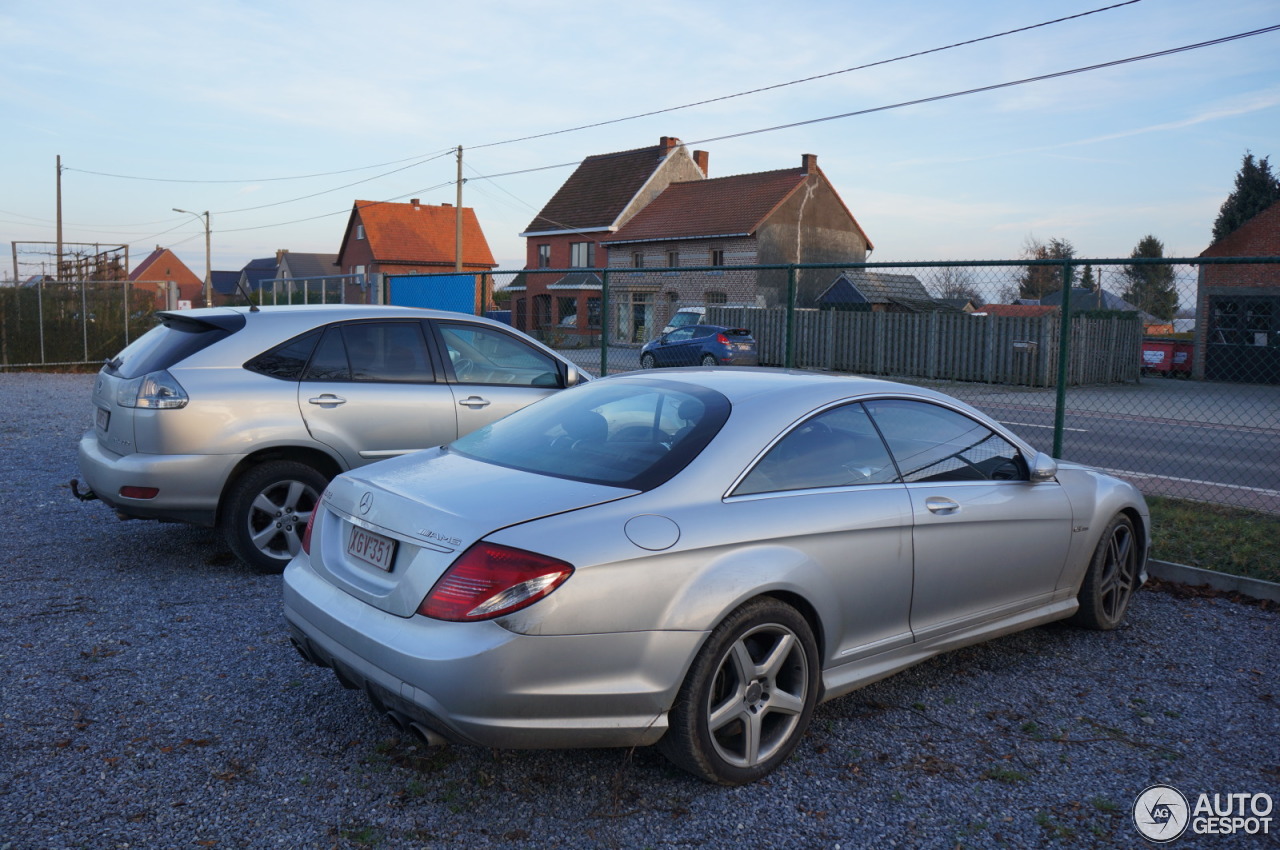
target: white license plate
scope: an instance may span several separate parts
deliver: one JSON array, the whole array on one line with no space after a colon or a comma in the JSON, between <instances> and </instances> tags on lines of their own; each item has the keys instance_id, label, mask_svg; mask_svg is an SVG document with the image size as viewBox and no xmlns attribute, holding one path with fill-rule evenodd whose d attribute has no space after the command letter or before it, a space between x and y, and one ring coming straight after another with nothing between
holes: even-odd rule
<instances>
[{"instance_id":1,"label":"white license plate","mask_svg":"<svg viewBox=\"0 0 1280 850\"><path fill-rule=\"evenodd\" d=\"M390 572L394 558L396 542L384 536L353 525L348 542L347 553L353 557L385 571Z\"/></svg>"},{"instance_id":2,"label":"white license plate","mask_svg":"<svg viewBox=\"0 0 1280 850\"><path fill-rule=\"evenodd\" d=\"M108 427L110 416L110 411L102 408L96 408L96 427L106 432Z\"/></svg>"}]
</instances>

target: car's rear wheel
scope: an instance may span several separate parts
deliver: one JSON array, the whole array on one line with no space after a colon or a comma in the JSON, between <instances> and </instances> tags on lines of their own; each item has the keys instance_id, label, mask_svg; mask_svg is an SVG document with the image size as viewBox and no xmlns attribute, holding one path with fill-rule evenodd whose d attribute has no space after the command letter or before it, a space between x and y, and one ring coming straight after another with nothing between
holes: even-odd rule
<instances>
[{"instance_id":1,"label":"car's rear wheel","mask_svg":"<svg viewBox=\"0 0 1280 850\"><path fill-rule=\"evenodd\" d=\"M221 529L226 542L235 554L257 571L269 574L280 573L300 548L307 523L327 483L326 477L314 468L301 462L278 460L263 463L249 470L235 482L225 501L221 519Z\"/></svg>"},{"instance_id":2,"label":"car's rear wheel","mask_svg":"<svg viewBox=\"0 0 1280 850\"><path fill-rule=\"evenodd\" d=\"M714 366L719 365L717 360L712 354L707 354L702 357L701 362L701 366Z\"/></svg>"},{"instance_id":3,"label":"car's rear wheel","mask_svg":"<svg viewBox=\"0 0 1280 850\"><path fill-rule=\"evenodd\" d=\"M819 660L812 628L795 609L778 600L764 597L745 603L716 627L695 659L669 714L669 729L657 746L674 764L707 781L725 785L741 785L764 777L789 757L802 738L816 703L819 679Z\"/></svg>"},{"instance_id":4,"label":"car's rear wheel","mask_svg":"<svg viewBox=\"0 0 1280 850\"><path fill-rule=\"evenodd\" d=\"M649 353L644 353L640 359L640 366L644 369L650 369L655 368L656 364L654 356Z\"/></svg>"},{"instance_id":5,"label":"car's rear wheel","mask_svg":"<svg viewBox=\"0 0 1280 850\"><path fill-rule=\"evenodd\" d=\"M1139 543L1131 520L1122 513L1113 518L1100 540L1078 594L1079 608L1070 621L1074 624L1097 630L1113 630L1122 623L1129 603L1138 582Z\"/></svg>"}]
</instances>

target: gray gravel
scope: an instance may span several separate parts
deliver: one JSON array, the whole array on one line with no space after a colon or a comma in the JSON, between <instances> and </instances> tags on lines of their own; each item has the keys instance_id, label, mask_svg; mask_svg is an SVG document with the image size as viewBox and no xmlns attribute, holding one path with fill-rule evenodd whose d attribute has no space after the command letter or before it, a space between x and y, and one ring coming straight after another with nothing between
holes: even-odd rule
<instances>
[{"instance_id":1,"label":"gray gravel","mask_svg":"<svg viewBox=\"0 0 1280 850\"><path fill-rule=\"evenodd\" d=\"M0 848L401 847L1132 847L1142 844L1129 818L1133 800L1148 784L1168 783L1187 793L1267 792L1280 801L1280 613L1214 598L1183 598L1149 590L1137 596L1126 628L1104 635L1053 625L950 654L822 707L795 757L767 781L736 790L707 786L674 770L654 751L501 752L461 747L426 749L399 737L359 694L341 689L329 672L303 664L284 637L279 578L251 575L204 529L119 521L100 503L80 505L65 487L76 471L75 444L88 416L91 376L0 374L0 688ZM1185 837L1179 846L1256 846L1245 838Z\"/></svg>"}]
</instances>

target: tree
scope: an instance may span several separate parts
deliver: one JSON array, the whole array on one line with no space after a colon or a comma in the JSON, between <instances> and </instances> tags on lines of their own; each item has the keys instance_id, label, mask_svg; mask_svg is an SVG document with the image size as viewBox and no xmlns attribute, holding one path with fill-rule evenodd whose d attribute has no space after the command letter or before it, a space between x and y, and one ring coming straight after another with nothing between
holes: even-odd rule
<instances>
[{"instance_id":1,"label":"tree","mask_svg":"<svg viewBox=\"0 0 1280 850\"><path fill-rule=\"evenodd\" d=\"M976 307L983 306L986 302L971 271L967 267L948 266L939 269L938 273L932 282L931 287L936 297L946 299L964 299L969 301Z\"/></svg>"},{"instance_id":2,"label":"tree","mask_svg":"<svg viewBox=\"0 0 1280 850\"><path fill-rule=\"evenodd\" d=\"M1168 264L1128 264L1123 267L1122 273L1127 285L1121 297L1142 310L1164 320L1172 320L1178 309L1178 295L1175 285L1174 269ZM1141 239L1131 253L1131 259L1158 259L1164 257L1164 244L1152 234Z\"/></svg>"},{"instance_id":3,"label":"tree","mask_svg":"<svg viewBox=\"0 0 1280 850\"><path fill-rule=\"evenodd\" d=\"M1062 288L1062 271L1060 266L1027 266L1019 278L1019 297L1026 299L1040 299ZM1069 240L1054 238L1047 243L1041 242L1033 236L1028 236L1024 243L1023 260L1068 260L1074 258L1075 248ZM1075 285L1077 272L1072 267L1071 276L1071 284Z\"/></svg>"},{"instance_id":4,"label":"tree","mask_svg":"<svg viewBox=\"0 0 1280 850\"><path fill-rule=\"evenodd\" d=\"M1213 226L1213 241L1218 241L1236 230L1255 215L1280 199L1280 180L1271 170L1267 156L1255 161L1251 152L1246 152L1240 170L1235 177L1235 187L1222 206Z\"/></svg>"},{"instance_id":5,"label":"tree","mask_svg":"<svg viewBox=\"0 0 1280 850\"><path fill-rule=\"evenodd\" d=\"M1079 287L1088 290L1094 290L1099 285L1095 277L1092 265L1086 265L1080 280Z\"/></svg>"}]
</instances>

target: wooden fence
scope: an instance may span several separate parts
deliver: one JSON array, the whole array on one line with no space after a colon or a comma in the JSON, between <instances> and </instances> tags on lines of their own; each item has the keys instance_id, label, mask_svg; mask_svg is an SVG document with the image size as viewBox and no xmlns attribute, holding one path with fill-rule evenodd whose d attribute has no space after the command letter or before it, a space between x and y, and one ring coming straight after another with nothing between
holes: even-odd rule
<instances>
[{"instance_id":1,"label":"wooden fence","mask_svg":"<svg viewBox=\"0 0 1280 850\"><path fill-rule=\"evenodd\" d=\"M794 366L864 374L1047 387L1056 385L1061 321L1057 316L1022 318L973 315L961 313L890 313L797 309L794 318ZM1072 319L1068 385L1102 384L1137 381L1141 364L1142 325L1136 318L1076 318ZM785 364L786 308L708 307L707 323L749 328L756 339L762 365Z\"/></svg>"}]
</instances>

